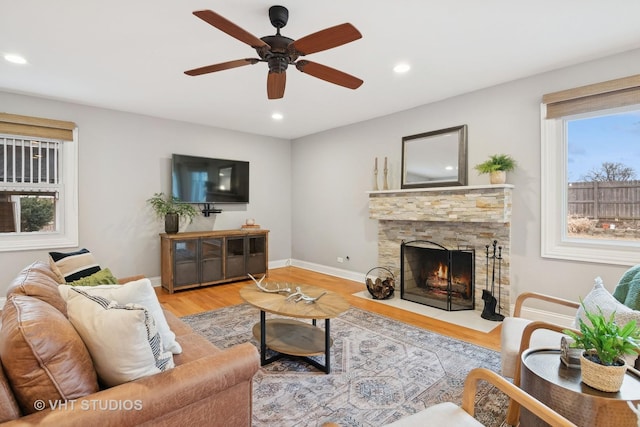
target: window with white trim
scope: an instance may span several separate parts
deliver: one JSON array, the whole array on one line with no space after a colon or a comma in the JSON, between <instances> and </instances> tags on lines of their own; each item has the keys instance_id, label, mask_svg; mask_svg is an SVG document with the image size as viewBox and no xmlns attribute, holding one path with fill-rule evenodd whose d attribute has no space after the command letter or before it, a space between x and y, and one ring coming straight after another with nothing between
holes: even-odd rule
<instances>
[{"instance_id":1,"label":"window with white trim","mask_svg":"<svg viewBox=\"0 0 640 427\"><path fill-rule=\"evenodd\" d=\"M73 247L78 245L77 191L77 130L74 123L0 113L0 251L8 251Z\"/></svg>"},{"instance_id":2,"label":"window with white trim","mask_svg":"<svg viewBox=\"0 0 640 427\"><path fill-rule=\"evenodd\" d=\"M544 95L541 111L542 121L541 191L541 255L545 257L624 265L640 264L640 181L636 180L640 177L640 75L638 75Z\"/></svg>"}]
</instances>

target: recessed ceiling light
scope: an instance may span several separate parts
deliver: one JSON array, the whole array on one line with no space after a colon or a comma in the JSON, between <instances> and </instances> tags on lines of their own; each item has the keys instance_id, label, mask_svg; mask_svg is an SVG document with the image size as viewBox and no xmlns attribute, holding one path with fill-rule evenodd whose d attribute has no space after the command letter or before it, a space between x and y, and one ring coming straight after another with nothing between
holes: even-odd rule
<instances>
[{"instance_id":1,"label":"recessed ceiling light","mask_svg":"<svg viewBox=\"0 0 640 427\"><path fill-rule=\"evenodd\" d=\"M273 118L271 119L278 120L282 120L284 116L280 113L273 113L271 117Z\"/></svg>"},{"instance_id":2,"label":"recessed ceiling light","mask_svg":"<svg viewBox=\"0 0 640 427\"><path fill-rule=\"evenodd\" d=\"M26 64L27 62L25 58L19 55L13 54L4 54L4 59L9 62L17 64Z\"/></svg>"},{"instance_id":3,"label":"recessed ceiling light","mask_svg":"<svg viewBox=\"0 0 640 427\"><path fill-rule=\"evenodd\" d=\"M405 63L400 63L393 68L394 72L399 73L404 73L410 70L410 65Z\"/></svg>"}]
</instances>

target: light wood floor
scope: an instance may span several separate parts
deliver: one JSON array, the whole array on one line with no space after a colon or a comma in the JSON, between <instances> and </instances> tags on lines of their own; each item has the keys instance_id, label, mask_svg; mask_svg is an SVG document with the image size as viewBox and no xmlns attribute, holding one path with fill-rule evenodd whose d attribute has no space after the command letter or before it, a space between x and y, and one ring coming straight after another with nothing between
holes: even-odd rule
<instances>
[{"instance_id":1,"label":"light wood floor","mask_svg":"<svg viewBox=\"0 0 640 427\"><path fill-rule=\"evenodd\" d=\"M322 287L342 295L352 306L373 312L422 328L488 348L499 351L500 343L500 326L489 333L485 333L469 329L420 315L354 296L352 294L366 289L365 284L294 267L284 267L269 270L269 281L276 282L303 283L311 284ZM252 281L244 281L227 284L205 287L192 290L179 291L171 294L161 288L156 288L159 299L163 306L178 316L182 316L244 303L238 291Z\"/></svg>"}]
</instances>

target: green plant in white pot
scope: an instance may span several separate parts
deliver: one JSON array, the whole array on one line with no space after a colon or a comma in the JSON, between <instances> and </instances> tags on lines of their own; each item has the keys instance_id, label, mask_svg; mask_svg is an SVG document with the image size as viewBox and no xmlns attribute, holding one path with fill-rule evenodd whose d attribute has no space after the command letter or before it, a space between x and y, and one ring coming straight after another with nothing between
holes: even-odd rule
<instances>
[{"instance_id":1,"label":"green plant in white pot","mask_svg":"<svg viewBox=\"0 0 640 427\"><path fill-rule=\"evenodd\" d=\"M491 184L504 184L506 181L506 172L514 170L517 164L515 160L511 156L504 154L496 154L490 156L488 160L475 166L475 169L481 174L489 174Z\"/></svg>"},{"instance_id":2,"label":"green plant in white pot","mask_svg":"<svg viewBox=\"0 0 640 427\"><path fill-rule=\"evenodd\" d=\"M563 331L574 340L572 347L584 349L581 359L582 381L592 387L605 392L618 392L622 384L626 370L624 355L635 355L640 348L640 329L637 325L636 320L631 320L623 326L618 325L615 320L615 311L607 318L598 306L598 313L592 313L584 311L589 323L579 318L579 332L568 330Z\"/></svg>"},{"instance_id":3,"label":"green plant in white pot","mask_svg":"<svg viewBox=\"0 0 640 427\"><path fill-rule=\"evenodd\" d=\"M152 208L158 217L165 220L165 233L178 233L179 225L180 218L186 219L191 223L194 217L198 214L198 210L193 205L180 202L178 198L165 196L163 192L155 193L147 202Z\"/></svg>"}]
</instances>

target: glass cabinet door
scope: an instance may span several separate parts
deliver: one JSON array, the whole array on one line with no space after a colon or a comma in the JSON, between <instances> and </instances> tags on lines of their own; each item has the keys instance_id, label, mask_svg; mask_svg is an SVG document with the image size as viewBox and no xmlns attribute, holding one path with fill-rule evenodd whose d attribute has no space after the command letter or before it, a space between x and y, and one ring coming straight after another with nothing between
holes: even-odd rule
<instances>
[{"instance_id":1,"label":"glass cabinet door","mask_svg":"<svg viewBox=\"0 0 640 427\"><path fill-rule=\"evenodd\" d=\"M203 238L200 242L201 280L202 283L217 281L224 278L222 260L223 253L222 238Z\"/></svg>"},{"instance_id":2,"label":"glass cabinet door","mask_svg":"<svg viewBox=\"0 0 640 427\"><path fill-rule=\"evenodd\" d=\"M186 239L184 240L177 240L173 242L174 258L174 285L177 286L199 283L198 270L198 239Z\"/></svg>"},{"instance_id":3,"label":"glass cabinet door","mask_svg":"<svg viewBox=\"0 0 640 427\"><path fill-rule=\"evenodd\" d=\"M266 272L266 238L263 236L248 236L248 247L247 270L248 274L262 274Z\"/></svg>"},{"instance_id":4,"label":"glass cabinet door","mask_svg":"<svg viewBox=\"0 0 640 427\"><path fill-rule=\"evenodd\" d=\"M244 237L228 237L226 240L226 271L225 278L246 276L245 265L245 248L244 244L245 240Z\"/></svg>"}]
</instances>

